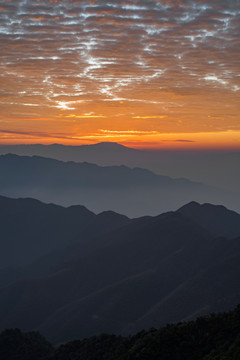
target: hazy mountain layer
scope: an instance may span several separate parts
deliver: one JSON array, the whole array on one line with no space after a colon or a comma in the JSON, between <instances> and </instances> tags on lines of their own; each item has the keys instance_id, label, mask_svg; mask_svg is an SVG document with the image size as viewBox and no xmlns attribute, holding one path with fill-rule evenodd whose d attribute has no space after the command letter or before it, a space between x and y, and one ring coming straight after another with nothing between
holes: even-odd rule
<instances>
[{"instance_id":1,"label":"hazy mountain layer","mask_svg":"<svg viewBox=\"0 0 240 360\"><path fill-rule=\"evenodd\" d=\"M231 190L240 193L240 151L190 151L138 150L123 146L116 143L97 143L99 144L76 146L66 146L58 144L48 145L16 145L0 146L0 154L13 153L20 155L35 155L53 158L60 160L81 162L85 161L98 164L103 166L122 165L145 168L160 174L164 174L174 178L179 177L189 178L193 181L202 182L206 184Z\"/></svg>"},{"instance_id":2,"label":"hazy mountain layer","mask_svg":"<svg viewBox=\"0 0 240 360\"><path fill-rule=\"evenodd\" d=\"M133 217L148 215L154 215L177 208L183 204L193 200L200 202L210 202L227 206L235 210L240 210L240 204L238 196L229 192L184 179L175 179L165 176L157 175L148 170L139 168L131 168L124 166L116 166L102 167L94 164L86 163L64 162L42 157L24 157L9 154L0 156L0 191L2 195L14 197L33 197L46 202L52 202L63 205L82 204L96 212L100 212L108 209Z\"/></svg>"}]
</instances>

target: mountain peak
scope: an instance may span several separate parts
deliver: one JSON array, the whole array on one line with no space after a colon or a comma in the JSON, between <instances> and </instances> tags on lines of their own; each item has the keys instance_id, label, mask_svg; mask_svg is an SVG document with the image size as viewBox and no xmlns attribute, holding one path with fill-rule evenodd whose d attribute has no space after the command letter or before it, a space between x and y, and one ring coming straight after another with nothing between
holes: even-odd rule
<instances>
[{"instance_id":1,"label":"mountain peak","mask_svg":"<svg viewBox=\"0 0 240 360\"><path fill-rule=\"evenodd\" d=\"M223 212L233 212L233 211L228 209L224 206L222 205L218 205L209 203L205 203L201 204L195 201L192 201L190 202L178 209L179 212L183 212L188 211L186 212L197 211L204 211Z\"/></svg>"},{"instance_id":2,"label":"mountain peak","mask_svg":"<svg viewBox=\"0 0 240 360\"><path fill-rule=\"evenodd\" d=\"M94 149L111 150L136 150L131 148L130 148L116 142L101 142L93 144L85 145L80 146L83 148Z\"/></svg>"},{"instance_id":3,"label":"mountain peak","mask_svg":"<svg viewBox=\"0 0 240 360\"><path fill-rule=\"evenodd\" d=\"M178 209L179 212L186 211L184 210L190 211L194 209L197 209L202 206L201 204L195 201L192 201L184 205Z\"/></svg>"},{"instance_id":4,"label":"mountain peak","mask_svg":"<svg viewBox=\"0 0 240 360\"><path fill-rule=\"evenodd\" d=\"M200 204L194 201L193 201L176 210L178 212L211 231L213 233L218 236L224 236L228 238L233 238L239 236L240 228L240 214L228 209L222 205L215 205L208 203Z\"/></svg>"}]
</instances>

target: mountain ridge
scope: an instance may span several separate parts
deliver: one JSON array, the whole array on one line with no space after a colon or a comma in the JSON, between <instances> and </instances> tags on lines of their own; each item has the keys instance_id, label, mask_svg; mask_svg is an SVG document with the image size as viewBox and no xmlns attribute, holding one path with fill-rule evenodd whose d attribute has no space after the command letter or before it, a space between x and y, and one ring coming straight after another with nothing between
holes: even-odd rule
<instances>
[{"instance_id":1,"label":"mountain ridge","mask_svg":"<svg viewBox=\"0 0 240 360\"><path fill-rule=\"evenodd\" d=\"M81 338L104 332L114 332L120 334L133 333L143 328L163 325L170 321L181 321L187 318L194 318L194 314L203 315L215 310L227 310L235 306L240 296L236 290L240 280L240 237L231 239L231 221L226 221L225 232L228 224L229 238L217 237L210 229L176 210L153 217L149 216L136 219L130 219L112 212L105 212L99 215L93 215L93 219L79 232L79 217L74 225L77 229L75 242L54 250L31 262L16 268L6 269L0 273L0 313L2 329L9 327L20 327L24 330L39 330L54 343L69 340L77 336ZM69 237L70 230L74 233L73 223L68 223L65 233ZM58 239L63 232L58 224L54 236ZM231 211L225 210L225 219L233 215ZM22 242L25 235L18 231L18 237ZM193 203L185 204L185 209L191 210ZM5 220L1 216L0 221L2 230ZM57 208L50 207L52 215ZM24 213L22 217L29 220L29 216ZM8 243L7 233L3 238ZM240 214L235 214L238 218L240 223ZM212 205L217 212L218 207ZM117 224L112 220L116 218Z\"/></svg>"},{"instance_id":2,"label":"mountain ridge","mask_svg":"<svg viewBox=\"0 0 240 360\"><path fill-rule=\"evenodd\" d=\"M25 261L30 262L43 255L58 248L73 244L77 241L80 235L83 239L84 234L93 232L95 227L100 233L108 223L109 229L120 226L129 219L126 216L118 214L99 214L103 224L101 229L99 222L99 216L88 210L85 206L77 205L65 207L54 204L47 204L35 199L29 198L21 198L17 199L0 196L1 234L3 240L0 243L0 256L1 266L19 265ZM17 241L19 232L22 238L22 244ZM11 261L7 263L7 257L12 257Z\"/></svg>"},{"instance_id":3,"label":"mountain ridge","mask_svg":"<svg viewBox=\"0 0 240 360\"><path fill-rule=\"evenodd\" d=\"M237 212L228 209L222 205L213 205L208 203L202 204L195 202L191 202L178 209L178 213L179 212L188 217L195 220L199 224L206 227L216 234L216 236L237 237L240 233L240 224L238 214Z\"/></svg>"},{"instance_id":4,"label":"mountain ridge","mask_svg":"<svg viewBox=\"0 0 240 360\"><path fill-rule=\"evenodd\" d=\"M109 210L124 214L130 217L137 217L147 215L155 215L159 213L178 208L182 204L194 200L200 202L222 203L226 206L237 210L240 205L236 194L185 179L174 179L164 175L159 175L142 168L131 168L124 165L118 166L101 166L87 162L77 163L72 161L68 162L37 156L22 156L10 154L11 155L0 155L0 169L1 173L0 184L0 193L5 196L18 197L32 197L44 201L66 206L80 203L91 209L96 213Z\"/></svg>"},{"instance_id":5,"label":"mountain ridge","mask_svg":"<svg viewBox=\"0 0 240 360\"><path fill-rule=\"evenodd\" d=\"M198 150L193 151L183 150L139 149L130 148L120 144L112 145L115 150L111 149L111 143L107 143L105 146L96 144L82 145L63 145L59 144L45 145L40 144L18 145L4 145L0 146L0 154L5 154L10 152L21 155L38 155L57 159L63 161L74 161L81 162L85 161L104 166L119 165L124 164L131 167L140 167L148 169L158 174L165 174L173 178L179 177L186 178L213 186L235 191L240 194L240 172L239 168L240 158L240 151L230 151Z\"/></svg>"}]
</instances>

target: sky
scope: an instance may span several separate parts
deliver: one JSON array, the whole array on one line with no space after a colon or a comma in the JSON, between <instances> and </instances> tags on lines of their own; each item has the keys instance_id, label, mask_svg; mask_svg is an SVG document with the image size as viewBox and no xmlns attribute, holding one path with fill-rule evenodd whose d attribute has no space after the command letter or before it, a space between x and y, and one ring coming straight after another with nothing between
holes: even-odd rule
<instances>
[{"instance_id":1,"label":"sky","mask_svg":"<svg viewBox=\"0 0 240 360\"><path fill-rule=\"evenodd\" d=\"M56 143L77 145L108 141L114 141L130 146L143 148L226 149L240 149L240 35L240 0L184 0L133 0L129 1L103 0L0 0L0 144L41 143L47 144Z\"/></svg>"}]
</instances>

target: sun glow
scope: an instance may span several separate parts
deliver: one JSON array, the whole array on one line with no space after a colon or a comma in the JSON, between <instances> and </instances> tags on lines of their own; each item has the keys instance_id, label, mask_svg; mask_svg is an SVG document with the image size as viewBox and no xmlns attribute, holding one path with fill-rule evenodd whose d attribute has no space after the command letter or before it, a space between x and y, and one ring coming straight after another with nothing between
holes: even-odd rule
<instances>
[{"instance_id":1,"label":"sun glow","mask_svg":"<svg viewBox=\"0 0 240 360\"><path fill-rule=\"evenodd\" d=\"M69 135L58 133L48 134L32 132L27 133L21 132L5 132L0 130L1 142L3 144L40 143L44 144L59 143L67 145L75 145L88 144L100 142L117 142L123 145L135 148L144 149L193 150L240 150L240 131L213 132L203 133L163 133L156 131L115 130L100 129L95 133L84 135L77 133L73 135Z\"/></svg>"}]
</instances>

